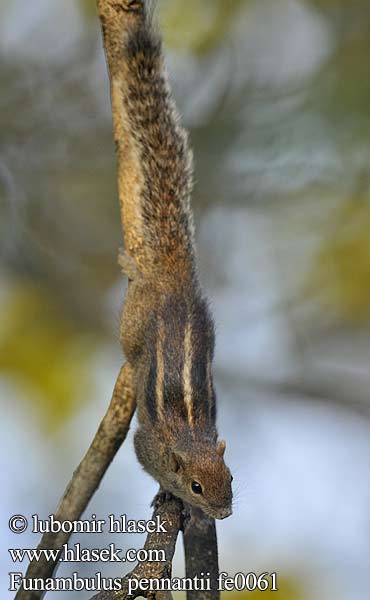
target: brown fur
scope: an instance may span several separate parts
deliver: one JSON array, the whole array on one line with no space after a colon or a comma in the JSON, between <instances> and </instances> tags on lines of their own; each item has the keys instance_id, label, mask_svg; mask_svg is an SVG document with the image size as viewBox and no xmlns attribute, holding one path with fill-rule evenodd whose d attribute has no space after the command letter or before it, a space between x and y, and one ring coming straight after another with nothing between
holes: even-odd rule
<instances>
[{"instance_id":1,"label":"brown fur","mask_svg":"<svg viewBox=\"0 0 370 600\"><path fill-rule=\"evenodd\" d=\"M121 176L120 201L125 233L125 252L121 253L119 261L130 282L122 314L120 335L123 349L132 370L138 408L139 429L135 437L135 448L139 460L146 470L159 481L164 490L171 492L216 518L223 518L231 513L231 475L223 460L224 445L217 443L215 400L211 369L214 345L213 321L199 284L195 259L193 218L190 203L192 184L192 159L186 132L181 128L166 76L159 37L154 33L143 2L129 2L121 0L118 4L130 16L121 22L126 25L118 48L119 35L109 51L114 53L121 68L112 74L112 104L119 109L122 119L116 128L117 152ZM201 486L202 493L195 494L192 488L194 481Z\"/></svg>"}]
</instances>

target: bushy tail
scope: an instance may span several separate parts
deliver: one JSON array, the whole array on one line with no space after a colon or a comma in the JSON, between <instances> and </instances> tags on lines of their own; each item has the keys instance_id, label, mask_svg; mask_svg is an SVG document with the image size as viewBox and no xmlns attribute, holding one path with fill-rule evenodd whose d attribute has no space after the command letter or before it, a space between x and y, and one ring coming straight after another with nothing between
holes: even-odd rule
<instances>
[{"instance_id":1,"label":"bushy tail","mask_svg":"<svg viewBox=\"0 0 370 600\"><path fill-rule=\"evenodd\" d=\"M167 79L163 58L161 39L152 26L152 19L148 15L143 2L126 2L126 5L135 5L135 17L131 19L123 37L123 53L121 75L113 81L113 86L119 86L118 101L122 102L121 110L124 145L118 152L123 174L123 193L121 198L122 212L125 228L126 250L136 258L144 271L155 266L160 269L193 268L193 223L190 201L192 185L192 154L188 147L187 134L181 126Z\"/></svg>"}]
</instances>

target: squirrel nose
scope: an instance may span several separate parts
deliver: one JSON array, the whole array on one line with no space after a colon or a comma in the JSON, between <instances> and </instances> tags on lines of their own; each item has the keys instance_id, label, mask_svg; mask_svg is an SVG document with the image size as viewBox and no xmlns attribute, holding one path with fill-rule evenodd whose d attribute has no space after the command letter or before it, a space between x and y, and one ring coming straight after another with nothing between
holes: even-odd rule
<instances>
[{"instance_id":1,"label":"squirrel nose","mask_svg":"<svg viewBox=\"0 0 370 600\"><path fill-rule=\"evenodd\" d=\"M227 508L222 509L219 514L219 519L224 519L230 516L231 516L232 512L232 508L231 507L227 507Z\"/></svg>"}]
</instances>

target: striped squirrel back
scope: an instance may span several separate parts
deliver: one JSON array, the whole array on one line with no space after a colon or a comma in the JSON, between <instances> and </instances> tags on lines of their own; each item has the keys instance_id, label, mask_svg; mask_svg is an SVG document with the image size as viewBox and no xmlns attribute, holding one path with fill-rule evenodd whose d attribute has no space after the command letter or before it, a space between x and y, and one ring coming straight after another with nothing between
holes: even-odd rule
<instances>
[{"instance_id":1,"label":"striped squirrel back","mask_svg":"<svg viewBox=\"0 0 370 600\"><path fill-rule=\"evenodd\" d=\"M161 310L156 313L153 325L153 344L147 357L150 367L147 374L146 389L143 395L148 414L153 423L160 422L166 423L168 418L175 412L191 430L199 427L209 429L215 437L216 401L212 378L212 363L214 351L214 331L213 322L206 302L200 295L194 298L171 296L166 298Z\"/></svg>"}]
</instances>

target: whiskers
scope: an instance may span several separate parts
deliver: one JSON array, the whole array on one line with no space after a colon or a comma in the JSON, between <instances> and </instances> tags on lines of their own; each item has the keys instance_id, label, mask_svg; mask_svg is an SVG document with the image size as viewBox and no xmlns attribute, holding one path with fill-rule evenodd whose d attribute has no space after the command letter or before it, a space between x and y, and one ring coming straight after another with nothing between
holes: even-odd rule
<instances>
[{"instance_id":1,"label":"whiskers","mask_svg":"<svg viewBox=\"0 0 370 600\"><path fill-rule=\"evenodd\" d=\"M246 505L248 502L248 496L249 486L246 477L245 471L240 472L240 470L234 468L232 469L233 479L232 487L233 493L233 499L232 504L233 512L239 508Z\"/></svg>"}]
</instances>

